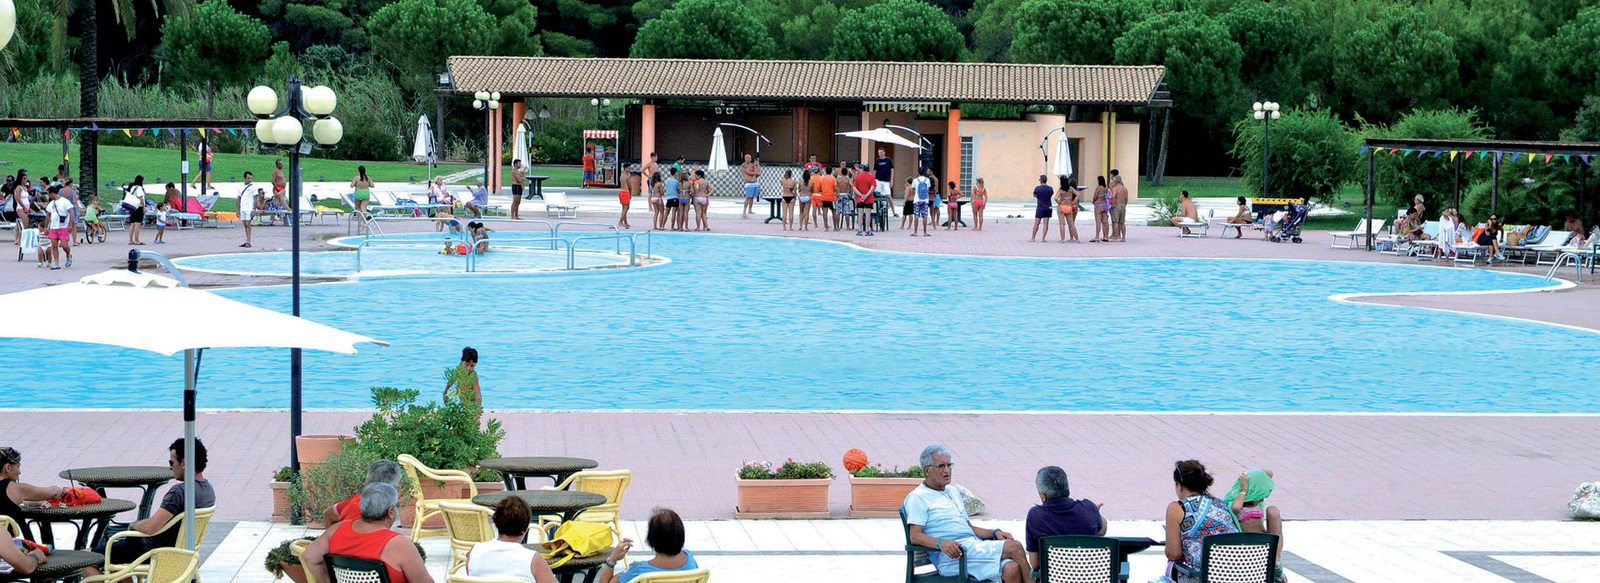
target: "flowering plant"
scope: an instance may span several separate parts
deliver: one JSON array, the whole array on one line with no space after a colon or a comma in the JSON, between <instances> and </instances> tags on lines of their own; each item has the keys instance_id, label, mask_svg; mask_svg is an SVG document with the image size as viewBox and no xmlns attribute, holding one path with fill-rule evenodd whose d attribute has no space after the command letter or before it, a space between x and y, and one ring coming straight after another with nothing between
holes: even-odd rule
<instances>
[{"instance_id":1,"label":"flowering plant","mask_svg":"<svg viewBox=\"0 0 1600 583\"><path fill-rule=\"evenodd\" d=\"M745 461L738 472L739 478L749 480L774 479L831 479L833 475L831 468L824 462L798 462L789 457L785 462L774 471L771 463L763 461Z\"/></svg>"}]
</instances>

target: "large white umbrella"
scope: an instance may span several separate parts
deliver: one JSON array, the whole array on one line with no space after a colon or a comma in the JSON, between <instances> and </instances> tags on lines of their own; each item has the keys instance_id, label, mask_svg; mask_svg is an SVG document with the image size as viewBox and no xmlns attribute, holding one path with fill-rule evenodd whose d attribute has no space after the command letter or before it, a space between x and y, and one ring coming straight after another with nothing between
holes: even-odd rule
<instances>
[{"instance_id":1,"label":"large white umbrella","mask_svg":"<svg viewBox=\"0 0 1600 583\"><path fill-rule=\"evenodd\" d=\"M418 163L427 163L431 160L434 153L434 146L432 142L432 134L429 121L426 115L422 115L419 119L418 124L418 129L413 150L413 160Z\"/></svg>"},{"instance_id":2,"label":"large white umbrella","mask_svg":"<svg viewBox=\"0 0 1600 583\"><path fill-rule=\"evenodd\" d=\"M712 147L709 159L708 170L713 171L725 171L730 169L727 158L723 132L719 126L714 130Z\"/></svg>"},{"instance_id":3,"label":"large white umbrella","mask_svg":"<svg viewBox=\"0 0 1600 583\"><path fill-rule=\"evenodd\" d=\"M528 150L528 137L526 125L519 122L514 135L513 155L513 160L521 160L525 169L530 162Z\"/></svg>"},{"instance_id":4,"label":"large white umbrella","mask_svg":"<svg viewBox=\"0 0 1600 583\"><path fill-rule=\"evenodd\" d=\"M877 129L837 133L837 135L868 140L878 142L891 144L921 150L920 145L904 138L886 128L875 128Z\"/></svg>"},{"instance_id":5,"label":"large white umbrella","mask_svg":"<svg viewBox=\"0 0 1600 583\"><path fill-rule=\"evenodd\" d=\"M198 351L207 348L238 347L304 348L350 354L355 353L354 344L366 342L387 346L385 342L187 287L175 280L134 271L138 259L130 258L130 270L113 270L83 278L79 282L24 291L0 296L2 305L105 306L183 305L190 312L212 316L186 322L184 326L136 327L100 326L91 310L19 310L0 320L0 337L81 342L134 348L170 356L181 350L185 353L184 460L194 460L195 383ZM194 463L185 463L185 522L194 524ZM186 529L185 549L194 550L194 529Z\"/></svg>"},{"instance_id":6,"label":"large white umbrella","mask_svg":"<svg viewBox=\"0 0 1600 583\"><path fill-rule=\"evenodd\" d=\"M1056 151L1056 160L1052 167L1052 174L1061 177L1066 177L1074 175L1069 144L1069 139L1063 135L1058 139Z\"/></svg>"}]
</instances>

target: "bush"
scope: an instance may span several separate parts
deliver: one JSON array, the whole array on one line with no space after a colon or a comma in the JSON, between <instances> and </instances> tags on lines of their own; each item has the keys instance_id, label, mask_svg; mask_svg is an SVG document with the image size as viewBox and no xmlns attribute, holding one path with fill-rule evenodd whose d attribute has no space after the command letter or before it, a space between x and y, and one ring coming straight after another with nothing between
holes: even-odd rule
<instances>
[{"instance_id":1,"label":"bush","mask_svg":"<svg viewBox=\"0 0 1600 583\"><path fill-rule=\"evenodd\" d=\"M1425 220L1436 218L1441 210L1452 204L1453 194L1454 168L1447 153L1436 157L1417 155L1403 157L1398 154L1376 154L1374 165L1375 200L1382 206L1397 208L1412 206L1414 196L1423 195L1427 209ZM1374 137L1425 139L1488 139L1491 132L1482 125L1475 112L1451 109L1434 111L1420 110L1407 113L1388 128L1370 127L1363 128L1363 135ZM1473 159L1462 164L1462 184L1488 180L1489 172L1488 161L1478 162ZM1364 172L1359 163L1355 166Z\"/></svg>"},{"instance_id":2,"label":"bush","mask_svg":"<svg viewBox=\"0 0 1600 583\"><path fill-rule=\"evenodd\" d=\"M1502 164L1496 210L1506 224L1531 224L1561 226L1567 212L1575 210L1579 164L1546 163L1540 160L1532 164L1511 162L1509 156ZM1485 221L1491 212L1491 196L1490 181L1484 180L1463 191L1463 216L1471 225ZM1525 178L1534 178L1533 184L1526 183ZM1445 207L1451 203L1442 203L1436 206Z\"/></svg>"},{"instance_id":3,"label":"bush","mask_svg":"<svg viewBox=\"0 0 1600 583\"><path fill-rule=\"evenodd\" d=\"M476 466L481 460L498 457L498 443L506 436L499 420L490 419L480 425L481 408L475 404L452 402L441 405L431 402L426 405L415 404L420 392L413 390L401 390L389 387L374 387L372 391L374 404L379 411L355 429L356 449L373 459L395 459L402 454L412 455L427 466L442 469L464 469ZM493 472L484 472L481 476L493 480Z\"/></svg>"},{"instance_id":4,"label":"bush","mask_svg":"<svg viewBox=\"0 0 1600 583\"><path fill-rule=\"evenodd\" d=\"M1360 158L1358 137L1332 114L1326 111L1283 111L1281 119L1271 122L1270 136L1271 172L1270 193L1275 198L1298 198L1330 205L1340 187L1357 180ZM1231 153L1242 161L1242 182L1260 184L1263 178L1264 130L1262 122L1248 118L1235 122L1233 129L1235 140Z\"/></svg>"},{"instance_id":5,"label":"bush","mask_svg":"<svg viewBox=\"0 0 1600 583\"><path fill-rule=\"evenodd\" d=\"M1164 226L1169 225L1172 218L1181 215L1181 200L1177 194L1167 191L1160 194L1152 203L1152 218L1150 224Z\"/></svg>"},{"instance_id":6,"label":"bush","mask_svg":"<svg viewBox=\"0 0 1600 583\"><path fill-rule=\"evenodd\" d=\"M289 482L293 477L293 472L291 467L287 466L283 466L273 473L272 481L277 482Z\"/></svg>"},{"instance_id":7,"label":"bush","mask_svg":"<svg viewBox=\"0 0 1600 583\"><path fill-rule=\"evenodd\" d=\"M749 480L772 479L829 479L833 477L832 469L824 462L798 462L790 458L775 471L768 462L746 462L737 473L740 478Z\"/></svg>"},{"instance_id":8,"label":"bush","mask_svg":"<svg viewBox=\"0 0 1600 583\"><path fill-rule=\"evenodd\" d=\"M294 555L291 550L291 546L295 543L302 540L314 540L313 536L283 540L280 544L269 551L264 560L266 570L274 576L274 580L280 579L284 576L283 565L297 565L301 564L300 558Z\"/></svg>"},{"instance_id":9,"label":"bush","mask_svg":"<svg viewBox=\"0 0 1600 583\"><path fill-rule=\"evenodd\" d=\"M398 161L403 160L400 143L395 134L383 126L376 116L365 113L358 114L342 122L345 132L336 149L329 154L331 158L346 160L379 161Z\"/></svg>"},{"instance_id":10,"label":"bush","mask_svg":"<svg viewBox=\"0 0 1600 583\"><path fill-rule=\"evenodd\" d=\"M904 471L900 471L897 466L892 470L885 471L880 464L874 464L849 472L854 476L860 478L925 478L925 473L920 465L914 465Z\"/></svg>"},{"instance_id":11,"label":"bush","mask_svg":"<svg viewBox=\"0 0 1600 583\"><path fill-rule=\"evenodd\" d=\"M322 463L313 465L301 472L299 481L289 488L289 497L292 507L298 509L301 519L307 522L320 521L324 510L330 506L360 493L366 483L366 475L372 462L385 458L354 448L346 447L328 456Z\"/></svg>"}]
</instances>

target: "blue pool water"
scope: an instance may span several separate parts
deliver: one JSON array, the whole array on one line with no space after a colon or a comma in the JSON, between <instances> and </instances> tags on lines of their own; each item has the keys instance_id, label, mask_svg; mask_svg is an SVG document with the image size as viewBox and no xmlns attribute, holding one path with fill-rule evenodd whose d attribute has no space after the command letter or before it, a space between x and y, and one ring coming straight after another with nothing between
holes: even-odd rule
<instances>
[{"instance_id":1,"label":"blue pool water","mask_svg":"<svg viewBox=\"0 0 1600 583\"><path fill-rule=\"evenodd\" d=\"M752 237L664 235L654 241L655 252L674 260L658 268L550 275L405 279L308 286L304 291L305 314L314 320L392 342L390 349L363 345L355 356L307 352L304 403L309 408L365 407L370 385L418 388L437 399L445 366L453 366L463 345L479 349L487 406L494 408L575 409L683 409L1487 412L1600 412L1599 334L1541 324L1426 310L1334 302L1329 295L1356 292L1509 290L1541 287L1540 278L1481 270L1385 264L1193 259L1043 259L967 257L875 252L815 241ZM3 399L11 407L177 407L182 360L95 346L0 340L0 355L33 355L0 371L28 397ZM207 350L200 379L200 406L213 408L287 407L287 350ZM222 291L242 301L288 312L287 287ZM182 326L178 313L160 325Z\"/></svg>"},{"instance_id":2,"label":"blue pool water","mask_svg":"<svg viewBox=\"0 0 1600 583\"><path fill-rule=\"evenodd\" d=\"M465 255L447 255L442 252L446 240L455 245L463 244L461 238L439 233L403 233L379 236L376 242L360 250L359 273L366 276L436 274L457 274L466 271L467 259ZM565 269L568 257L566 246L550 250L548 243L527 241L543 235L527 233L508 233L491 239L490 251L473 258L474 272L531 272ZM220 273L288 276L291 271L290 252L266 252L188 257L174 260L181 268ZM346 276L357 274L358 259L354 249L367 237L347 237L332 242L347 249L342 251L301 253L301 274L317 276ZM591 241L579 242L579 253L574 254L574 266L580 268L628 265L627 242ZM566 240L570 242L574 235L568 235ZM642 246L637 252L645 254Z\"/></svg>"}]
</instances>

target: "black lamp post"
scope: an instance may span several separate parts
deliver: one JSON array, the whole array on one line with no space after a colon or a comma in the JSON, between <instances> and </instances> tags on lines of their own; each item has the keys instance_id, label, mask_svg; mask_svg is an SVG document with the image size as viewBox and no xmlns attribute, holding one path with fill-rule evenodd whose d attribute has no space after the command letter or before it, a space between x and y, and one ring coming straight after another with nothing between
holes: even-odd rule
<instances>
[{"instance_id":1,"label":"black lamp post","mask_svg":"<svg viewBox=\"0 0 1600 583\"><path fill-rule=\"evenodd\" d=\"M256 134L264 146L276 146L289 151L289 199L291 215L292 258L291 279L292 315L300 317L300 203L302 188L300 155L309 154L314 144L306 140L302 119L315 118L312 133L318 148L332 149L342 137L342 124L331 115L338 101L334 92L326 86L303 88L299 76L291 76L288 82L286 107L280 111L278 96L270 87L261 86L254 87L247 96L248 107L257 119ZM301 349L294 347L291 351L291 468L298 472L298 454L293 439L301 434L301 408L302 362Z\"/></svg>"},{"instance_id":2,"label":"black lamp post","mask_svg":"<svg viewBox=\"0 0 1600 583\"><path fill-rule=\"evenodd\" d=\"M1257 120L1263 121L1264 127L1263 131L1264 139L1263 164L1263 198L1269 198L1270 168L1269 164L1270 156L1270 122L1280 118L1279 104L1275 102L1255 102L1253 106L1253 117Z\"/></svg>"}]
</instances>

